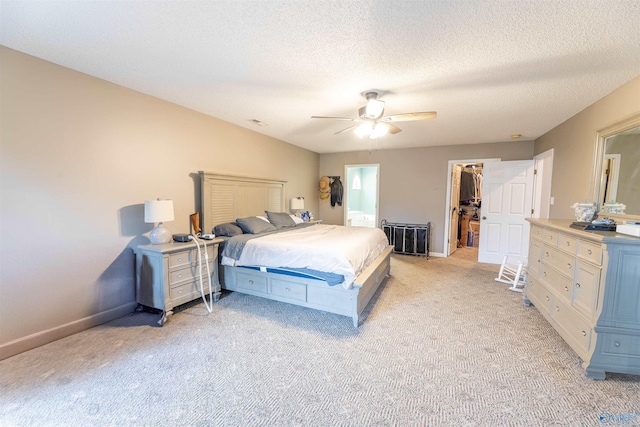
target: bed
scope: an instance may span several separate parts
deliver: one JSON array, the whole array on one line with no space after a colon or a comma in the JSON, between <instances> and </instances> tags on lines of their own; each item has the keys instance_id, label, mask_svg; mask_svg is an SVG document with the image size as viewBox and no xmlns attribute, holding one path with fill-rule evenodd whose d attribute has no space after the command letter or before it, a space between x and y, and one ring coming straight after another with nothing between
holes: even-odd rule
<instances>
[{"instance_id":1,"label":"bed","mask_svg":"<svg viewBox=\"0 0 640 427\"><path fill-rule=\"evenodd\" d=\"M264 218L267 212L277 220L273 224L280 225L278 220L285 219L285 181L200 172L202 228L205 232L213 232L215 228L225 228L228 224L242 225L242 235L227 236L220 252L220 284L224 289L351 317L355 328L359 327L361 315L386 277L390 274L390 257L393 247L388 245L383 230L316 224L285 225L264 231L259 230L264 222L269 225L270 217ZM320 248L316 235L332 235L328 240L335 244L340 241L338 235L346 231L346 242L352 242L361 231L372 235L363 239L372 238L373 252L350 252L353 248L347 250L350 263L356 258L351 274L344 264L344 260L329 260L327 247L322 246L320 254L315 254L325 265L319 270L313 265L302 266L306 264L301 253L304 247ZM255 249L254 244L263 245L275 244L281 254L276 265L269 265L269 260L263 256L265 245ZM237 244L236 240L245 240L238 260L229 255L229 249ZM307 245L297 243L296 233L315 243ZM253 260L239 259L247 253L259 256ZM326 263L335 265L334 271L327 271ZM328 273L328 279L313 273ZM336 249L350 245L337 243ZM283 260L290 260L292 265L283 265ZM378 239L381 234L384 238L384 245ZM336 276L342 279L339 283L334 282ZM314 257L313 253L306 253L305 257ZM238 224L238 219L245 221ZM288 246L287 241L295 246Z\"/></svg>"}]
</instances>

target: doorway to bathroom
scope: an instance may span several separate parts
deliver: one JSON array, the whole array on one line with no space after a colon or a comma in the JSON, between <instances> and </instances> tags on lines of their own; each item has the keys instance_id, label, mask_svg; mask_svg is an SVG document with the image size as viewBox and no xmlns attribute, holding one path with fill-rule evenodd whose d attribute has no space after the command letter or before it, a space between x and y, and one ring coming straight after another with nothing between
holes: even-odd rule
<instances>
[{"instance_id":1,"label":"doorway to bathroom","mask_svg":"<svg viewBox=\"0 0 640 427\"><path fill-rule=\"evenodd\" d=\"M344 191L347 208L345 212L344 224L348 226L361 226L374 228L378 226L378 199L379 177L379 164L369 164L367 165L345 165L345 171L346 181Z\"/></svg>"}]
</instances>

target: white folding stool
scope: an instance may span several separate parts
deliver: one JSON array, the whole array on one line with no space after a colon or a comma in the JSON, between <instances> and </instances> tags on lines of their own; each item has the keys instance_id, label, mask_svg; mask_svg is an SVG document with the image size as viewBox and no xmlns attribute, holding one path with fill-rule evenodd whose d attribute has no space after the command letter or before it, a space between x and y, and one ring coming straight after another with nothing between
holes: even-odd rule
<instances>
[{"instance_id":1,"label":"white folding stool","mask_svg":"<svg viewBox=\"0 0 640 427\"><path fill-rule=\"evenodd\" d=\"M527 268L527 259L522 257L510 256L506 255L503 259L498 276L495 280L499 282L511 285L510 290L521 293L526 282Z\"/></svg>"}]
</instances>

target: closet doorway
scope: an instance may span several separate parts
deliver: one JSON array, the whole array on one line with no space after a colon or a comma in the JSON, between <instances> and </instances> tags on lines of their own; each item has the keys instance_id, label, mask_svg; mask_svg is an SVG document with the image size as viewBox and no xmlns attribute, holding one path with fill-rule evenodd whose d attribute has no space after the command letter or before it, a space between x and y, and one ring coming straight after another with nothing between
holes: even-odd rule
<instances>
[{"instance_id":1,"label":"closet doorway","mask_svg":"<svg viewBox=\"0 0 640 427\"><path fill-rule=\"evenodd\" d=\"M447 204L448 210L445 220L445 240L444 244L445 252L444 256L450 256L457 250L463 248L472 250L477 254L479 243L479 235L482 200L481 192L482 186L482 169L485 162L500 161L500 159L490 158L488 159L476 159L454 160L449 161L449 175L447 191Z\"/></svg>"},{"instance_id":2,"label":"closet doorway","mask_svg":"<svg viewBox=\"0 0 640 427\"><path fill-rule=\"evenodd\" d=\"M367 165L345 165L345 172L346 180L344 190L345 200L347 209L344 209L344 224L348 226L361 226L375 228L378 226L378 212L379 164L369 164Z\"/></svg>"}]
</instances>

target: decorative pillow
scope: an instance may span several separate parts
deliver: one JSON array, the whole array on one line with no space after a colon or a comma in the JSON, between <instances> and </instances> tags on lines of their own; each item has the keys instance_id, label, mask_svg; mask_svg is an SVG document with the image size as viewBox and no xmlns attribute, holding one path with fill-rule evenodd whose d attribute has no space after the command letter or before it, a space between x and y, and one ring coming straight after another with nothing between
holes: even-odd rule
<instances>
[{"instance_id":1,"label":"decorative pillow","mask_svg":"<svg viewBox=\"0 0 640 427\"><path fill-rule=\"evenodd\" d=\"M270 223L274 225L277 229L283 228L292 227L296 225L294 221L289 214L285 213L273 212L265 211L266 214Z\"/></svg>"},{"instance_id":2,"label":"decorative pillow","mask_svg":"<svg viewBox=\"0 0 640 427\"><path fill-rule=\"evenodd\" d=\"M243 232L249 234L257 234L269 231L273 231L277 229L270 223L259 218L255 216L250 217L236 219L236 222Z\"/></svg>"},{"instance_id":3,"label":"decorative pillow","mask_svg":"<svg viewBox=\"0 0 640 427\"><path fill-rule=\"evenodd\" d=\"M269 222L269 219L265 216L255 216L258 218L266 222Z\"/></svg>"},{"instance_id":4,"label":"decorative pillow","mask_svg":"<svg viewBox=\"0 0 640 427\"><path fill-rule=\"evenodd\" d=\"M231 237L237 235L243 234L242 229L235 222L226 223L220 224L214 227L213 232L214 236L227 237Z\"/></svg>"},{"instance_id":5,"label":"decorative pillow","mask_svg":"<svg viewBox=\"0 0 640 427\"><path fill-rule=\"evenodd\" d=\"M301 218L294 215L289 215L295 223L297 225L305 222L304 221L302 218Z\"/></svg>"}]
</instances>

